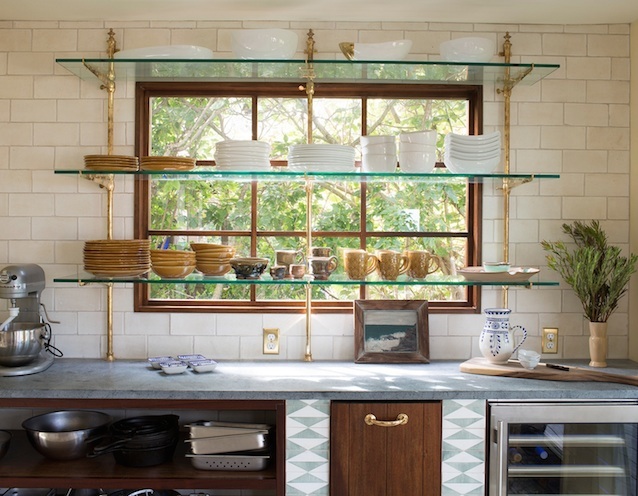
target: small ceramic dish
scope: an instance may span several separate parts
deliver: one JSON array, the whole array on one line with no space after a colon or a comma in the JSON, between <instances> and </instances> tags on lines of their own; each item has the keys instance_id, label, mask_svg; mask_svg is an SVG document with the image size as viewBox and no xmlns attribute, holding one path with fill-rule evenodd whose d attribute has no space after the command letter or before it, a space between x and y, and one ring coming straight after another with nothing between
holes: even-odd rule
<instances>
[{"instance_id":1,"label":"small ceramic dish","mask_svg":"<svg viewBox=\"0 0 638 496\"><path fill-rule=\"evenodd\" d=\"M531 350L522 350L524 349L518 351L518 359L521 364L525 369L532 370L539 364L541 355L538 353Z\"/></svg>"},{"instance_id":2,"label":"small ceramic dish","mask_svg":"<svg viewBox=\"0 0 638 496\"><path fill-rule=\"evenodd\" d=\"M162 362L160 363L160 367L165 374L170 375L180 374L186 371L188 367L187 363L177 360L172 360L174 361Z\"/></svg>"},{"instance_id":3,"label":"small ceramic dish","mask_svg":"<svg viewBox=\"0 0 638 496\"><path fill-rule=\"evenodd\" d=\"M162 369L161 368L160 364L163 362L169 362L173 360L174 360L174 358L170 356L158 356L156 357L152 357L148 358L148 361L152 367L153 368L158 370Z\"/></svg>"},{"instance_id":4,"label":"small ceramic dish","mask_svg":"<svg viewBox=\"0 0 638 496\"><path fill-rule=\"evenodd\" d=\"M195 372L202 373L213 371L216 367L218 363L213 360L209 359L202 359L200 360L192 360L188 362L189 365Z\"/></svg>"},{"instance_id":5,"label":"small ceramic dish","mask_svg":"<svg viewBox=\"0 0 638 496\"><path fill-rule=\"evenodd\" d=\"M497 273L500 272L508 272L510 269L510 264L507 262L483 262L483 268L485 272Z\"/></svg>"},{"instance_id":6,"label":"small ceramic dish","mask_svg":"<svg viewBox=\"0 0 638 496\"><path fill-rule=\"evenodd\" d=\"M177 356L178 360L185 362L188 362L194 360L204 360L207 358L203 355L199 354L185 354L183 355L179 355Z\"/></svg>"}]
</instances>

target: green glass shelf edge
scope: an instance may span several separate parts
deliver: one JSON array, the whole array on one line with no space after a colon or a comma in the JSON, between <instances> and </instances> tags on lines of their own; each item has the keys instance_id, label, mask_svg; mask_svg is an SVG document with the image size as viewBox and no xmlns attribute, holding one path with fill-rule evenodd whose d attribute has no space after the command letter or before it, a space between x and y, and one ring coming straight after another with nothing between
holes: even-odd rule
<instances>
[{"instance_id":1,"label":"green glass shelf edge","mask_svg":"<svg viewBox=\"0 0 638 496\"><path fill-rule=\"evenodd\" d=\"M262 60L212 59L155 59L57 58L56 62L80 78L87 80L96 79L95 75L87 66L100 74L107 74L112 64L117 81L208 81L229 82L248 79L255 81L299 82L307 78L308 71L305 60ZM442 61L373 61L313 60L312 67L315 82L415 83L482 84L503 82L508 72L510 80L525 85L534 84L559 68L559 64L450 62Z\"/></svg>"},{"instance_id":2,"label":"green glass shelf edge","mask_svg":"<svg viewBox=\"0 0 638 496\"><path fill-rule=\"evenodd\" d=\"M491 179L508 179L524 181L538 179L554 179L559 178L561 174L549 173L524 173L462 174L455 174L446 172L426 173L389 173L347 172L326 172L322 173L312 172L272 170L262 171L220 171L213 168L209 169L198 168L188 171L97 171L70 169L59 169L54 171L55 174L71 174L87 176L114 175L157 176L163 179L191 178L220 179L264 179L287 180L319 179L332 180L338 179L368 181L381 180L404 181L431 181L456 179L468 179L478 182ZM284 169L279 167L274 169Z\"/></svg>"},{"instance_id":3,"label":"green glass shelf edge","mask_svg":"<svg viewBox=\"0 0 638 496\"><path fill-rule=\"evenodd\" d=\"M108 284L138 283L145 284L209 284L242 285L252 284L257 285L276 285L305 286L309 284L313 286L359 286L363 285L370 286L512 286L526 287L545 286L558 286L559 282L551 281L539 281L532 279L522 282L495 281L487 282L473 282L458 278L415 280L403 278L394 281L376 280L364 280L366 281L333 278L328 280L292 279L275 280L268 278L250 280L246 279L236 279L232 277L208 277L200 275L191 275L184 278L170 279L163 279L152 274L138 277L99 277L86 273L64 277L56 277L53 281L57 283L78 283L89 284L93 283Z\"/></svg>"}]
</instances>

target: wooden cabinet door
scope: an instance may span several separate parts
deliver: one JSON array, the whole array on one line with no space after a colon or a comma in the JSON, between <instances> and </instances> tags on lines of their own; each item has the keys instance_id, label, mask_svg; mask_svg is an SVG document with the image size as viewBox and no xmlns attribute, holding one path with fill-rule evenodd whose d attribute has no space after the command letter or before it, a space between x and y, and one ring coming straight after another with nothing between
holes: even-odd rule
<instances>
[{"instance_id":1,"label":"wooden cabinet door","mask_svg":"<svg viewBox=\"0 0 638 496\"><path fill-rule=\"evenodd\" d=\"M420 496L441 495L441 402L378 403L374 402L331 402L330 428L331 434L330 482L331 496ZM367 414L373 414L377 421L388 422L387 426L366 424ZM402 414L407 415L407 422L400 425L397 419Z\"/></svg>"}]
</instances>

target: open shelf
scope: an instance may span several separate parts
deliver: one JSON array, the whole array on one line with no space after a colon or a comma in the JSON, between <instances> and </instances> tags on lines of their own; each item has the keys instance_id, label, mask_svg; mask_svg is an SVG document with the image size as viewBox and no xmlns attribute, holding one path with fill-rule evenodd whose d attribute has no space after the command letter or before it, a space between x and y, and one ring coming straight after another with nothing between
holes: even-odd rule
<instances>
[{"instance_id":1,"label":"open shelf","mask_svg":"<svg viewBox=\"0 0 638 496\"><path fill-rule=\"evenodd\" d=\"M87 80L95 79L95 72L105 74L114 68L116 81L200 81L233 82L250 80L254 82L300 82L307 78L309 69L305 60L264 60L254 61L231 59L184 60L180 59L157 59L59 58L55 61L78 77ZM475 63L432 61L373 61L313 60L312 67L315 82L403 84L420 83L468 84L475 85L504 82L508 78L521 84L532 85L559 68L558 64L504 63Z\"/></svg>"},{"instance_id":2,"label":"open shelf","mask_svg":"<svg viewBox=\"0 0 638 496\"><path fill-rule=\"evenodd\" d=\"M192 274L184 278L172 279L163 279L151 273L136 277L99 277L87 272L82 272L66 277L55 277L53 282L68 283L132 283L155 284L205 284L242 285L250 284L261 285L283 285L304 286L308 284L315 286L358 286L362 285L373 286L510 286L528 287L537 286L557 286L559 282L549 281L539 281L536 275L527 281L515 282L505 280L501 281L478 282L468 281L461 277L450 277L430 278L422 280L413 280L401 275L396 281L376 280L352 280L336 275L327 280L295 279L274 280L267 276L260 279L249 280L245 279L237 279L232 275L217 277L209 277L198 274Z\"/></svg>"},{"instance_id":3,"label":"open shelf","mask_svg":"<svg viewBox=\"0 0 638 496\"><path fill-rule=\"evenodd\" d=\"M560 174L546 173L540 174L528 173L459 174L448 173L445 168L441 168L441 172L427 173L383 173L361 172L357 170L350 172L307 172L290 170L286 167L272 167L268 170L258 171L225 171L219 170L214 167L197 167L189 171L97 171L82 169L61 169L55 170L55 174L63 174L87 176L111 175L132 175L157 179L201 179L234 180L266 180L289 181L312 179L313 180L336 181L389 182L430 182L469 181L475 183L480 183L488 181L509 179L515 181L527 182L538 179L554 179L559 178Z\"/></svg>"},{"instance_id":4,"label":"open shelf","mask_svg":"<svg viewBox=\"0 0 638 496\"><path fill-rule=\"evenodd\" d=\"M185 456L189 445L183 441L188 434L184 431L171 461L150 467L129 467L117 463L113 455L109 453L93 458L60 461L50 460L39 454L30 444L24 430L11 430L12 438L8 453L0 464L0 481L4 487L32 488L37 487L70 488L95 488L114 489L147 487L159 490L180 488L187 489L229 490L250 489L268 490L283 495L284 480L285 410L284 401L213 401L203 400L199 401L115 400L87 400L83 407L97 409L122 408L143 411L147 408L152 412L159 408L177 410L211 410L211 415L216 411L249 410L272 413L276 419L275 438L268 465L263 471L249 471L199 470L193 467L190 459ZM26 408L32 406L67 409L77 409L77 402L70 400L17 399L8 401L7 408Z\"/></svg>"}]
</instances>

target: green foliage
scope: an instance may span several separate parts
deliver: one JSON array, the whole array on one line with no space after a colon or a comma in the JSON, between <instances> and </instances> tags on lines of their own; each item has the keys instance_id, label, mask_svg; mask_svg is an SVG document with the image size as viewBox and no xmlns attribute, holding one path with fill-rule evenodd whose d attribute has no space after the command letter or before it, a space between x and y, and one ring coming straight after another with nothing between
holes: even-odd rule
<instances>
[{"instance_id":1,"label":"green foliage","mask_svg":"<svg viewBox=\"0 0 638 496\"><path fill-rule=\"evenodd\" d=\"M620 298L625 294L631 276L636 270L637 255L631 253L629 257L623 256L619 247L609 245L606 234L597 220L587 224L576 220L572 225L562 224L563 232L571 238L576 247L569 247L562 241L553 242L542 241L542 248L549 253L546 257L550 268L558 272L565 281L574 290L581 302L586 318L592 322L606 322L610 316L617 308Z\"/></svg>"},{"instance_id":2,"label":"green foliage","mask_svg":"<svg viewBox=\"0 0 638 496\"><path fill-rule=\"evenodd\" d=\"M368 183L364 190L358 182L335 181L315 184L312 193L312 218L313 242L331 247L337 256L344 247L359 247L362 227L368 232L366 249L427 249L436 256L443 274L455 274L457 266L465 266L466 187L464 183L441 182L423 183ZM197 179L152 176L149 228L154 246L187 248L190 241L226 242L237 246L237 254L265 256L273 260L275 249L306 248L306 191L304 182L261 182L256 185L249 181L201 181ZM151 100L151 155L192 156L200 160L213 160L216 142L228 139L253 139L252 100L247 97L158 97ZM438 129L441 150L444 133L467 129L467 102L461 100L391 99L368 99L365 134L393 134L425 129ZM306 142L307 104L304 94L297 98L259 98L257 105L257 139L271 143L271 159L286 159L290 145ZM358 147L362 132L362 100L355 98L315 98L313 109L313 142L318 143L338 143ZM257 287L252 295L249 286L201 284L152 284L150 290L153 299L268 300L305 300L305 291L298 288L273 285ZM437 286L401 290L379 287L368 288L372 297L395 297L437 300L466 298L465 288ZM352 300L359 296L358 289L349 286L313 287L313 298L325 300ZM256 240L249 235L253 221L258 228ZM360 213L363 200L367 214L365 227ZM396 232L414 233L414 236L392 236ZM253 194L256 205L256 219L252 218ZM450 233L445 236L422 236L428 233ZM334 276L344 274L342 265Z\"/></svg>"}]
</instances>

